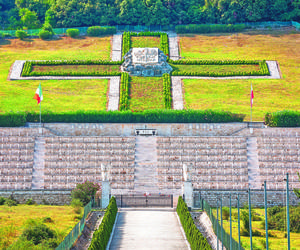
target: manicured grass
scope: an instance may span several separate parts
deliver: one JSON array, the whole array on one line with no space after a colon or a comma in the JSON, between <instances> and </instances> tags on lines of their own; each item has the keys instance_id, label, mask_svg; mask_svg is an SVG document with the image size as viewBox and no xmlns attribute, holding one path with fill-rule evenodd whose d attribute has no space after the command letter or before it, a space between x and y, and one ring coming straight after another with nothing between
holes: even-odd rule
<instances>
[{"instance_id":1,"label":"manicured grass","mask_svg":"<svg viewBox=\"0 0 300 250\"><path fill-rule=\"evenodd\" d=\"M33 80L11 81L7 80L10 68L15 60L100 60L110 60L110 54L111 46L110 44L111 36L99 38L92 38L88 37L83 39L62 38L56 41L44 41L37 39L22 41L16 39L8 40L0 40L0 113L12 111L24 111L39 112L39 107L33 97L39 81ZM42 86L44 99L42 103L42 110L46 110L60 113L65 111L88 110L105 110L107 101L106 95L107 91L108 80L102 79L94 79L92 80L50 80L42 81Z\"/></svg>"},{"instance_id":2,"label":"manicured grass","mask_svg":"<svg viewBox=\"0 0 300 250\"><path fill-rule=\"evenodd\" d=\"M261 240L265 238L265 230L262 224L264 225L264 219L265 221L264 212L264 208L262 209L253 209L255 214L256 214L262 219L259 221L252 221L252 231L258 231L262 233L263 237L253 237L253 243L260 248L258 249L264 249ZM282 249L287 249L287 238L284 237L286 232L275 230L268 230L269 234L270 232L277 237L269 237L269 249L272 250ZM232 234L235 240L238 242L238 229L237 212L237 208L232 208L233 221L232 222ZM290 233L291 241L291 249L295 250L300 248L300 233ZM250 249L250 237L241 236L242 245L246 250ZM230 220L223 220L223 225L226 231L229 235L230 231ZM241 220L241 229L242 231L243 224ZM216 210L213 211L216 217ZM220 217L220 210L219 212L219 219ZM241 214L242 209L240 209Z\"/></svg>"},{"instance_id":3,"label":"manicured grass","mask_svg":"<svg viewBox=\"0 0 300 250\"><path fill-rule=\"evenodd\" d=\"M180 45L181 55L187 59L205 59L216 60L221 59L236 60L240 59L261 60L277 60L282 74L282 79L260 79L238 80L224 80L220 79L210 80L183 80L185 96L185 108L198 109L226 110L236 113L241 113L246 114L245 121L250 120L250 86L252 82L254 93L253 121L263 121L265 112L273 112L286 109L299 110L300 104L300 66L300 32L296 33L288 31L275 32L277 33L247 33L223 35L192 35L180 37Z\"/></svg>"},{"instance_id":4,"label":"manicured grass","mask_svg":"<svg viewBox=\"0 0 300 250\"><path fill-rule=\"evenodd\" d=\"M130 77L129 88L129 109L133 111L140 111L148 109L164 109L163 88L163 77Z\"/></svg>"},{"instance_id":5,"label":"manicured grass","mask_svg":"<svg viewBox=\"0 0 300 250\"><path fill-rule=\"evenodd\" d=\"M257 71L260 69L259 65L190 65L174 64L170 64L174 70L174 71L179 72L189 72L187 73L194 72L207 72L218 73L237 72L246 72Z\"/></svg>"},{"instance_id":6,"label":"manicured grass","mask_svg":"<svg viewBox=\"0 0 300 250\"><path fill-rule=\"evenodd\" d=\"M160 46L160 37L144 36L131 36L131 47L139 47L143 48L144 47L148 47L153 48L151 47L156 47L161 49Z\"/></svg>"},{"instance_id":7,"label":"manicured grass","mask_svg":"<svg viewBox=\"0 0 300 250\"><path fill-rule=\"evenodd\" d=\"M61 242L67 234L71 231L74 226L78 223L79 219L74 217L78 216L74 213L74 209L70 206L65 206L27 205L21 205L9 207L5 205L0 206L0 249L4 249L15 241L22 233L25 227L27 222L32 219L42 222L45 217L50 217L53 221L53 223L44 223L49 227L57 232Z\"/></svg>"},{"instance_id":8,"label":"manicured grass","mask_svg":"<svg viewBox=\"0 0 300 250\"><path fill-rule=\"evenodd\" d=\"M33 66L32 72L49 72L49 71L57 73L62 72L75 72L73 71L80 72L84 72L82 73L89 72L120 72L120 66L118 65L58 65L48 66L37 65Z\"/></svg>"}]
</instances>

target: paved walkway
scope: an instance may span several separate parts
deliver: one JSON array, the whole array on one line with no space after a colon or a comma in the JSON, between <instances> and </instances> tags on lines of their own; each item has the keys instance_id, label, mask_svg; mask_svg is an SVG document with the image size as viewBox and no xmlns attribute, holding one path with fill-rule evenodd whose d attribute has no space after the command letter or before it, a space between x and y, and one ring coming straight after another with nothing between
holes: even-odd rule
<instances>
[{"instance_id":1,"label":"paved walkway","mask_svg":"<svg viewBox=\"0 0 300 250\"><path fill-rule=\"evenodd\" d=\"M182 110L184 107L183 95L182 86L182 81L181 77L171 77L172 96L173 105L173 109L176 110Z\"/></svg>"},{"instance_id":2,"label":"paved walkway","mask_svg":"<svg viewBox=\"0 0 300 250\"><path fill-rule=\"evenodd\" d=\"M255 137L248 137L247 140L247 156L248 168L249 188L254 189L261 189L261 184L259 170L259 165L257 149L257 138Z\"/></svg>"},{"instance_id":3,"label":"paved walkway","mask_svg":"<svg viewBox=\"0 0 300 250\"><path fill-rule=\"evenodd\" d=\"M44 168L45 162L44 164L45 152L45 139L41 137L37 137L35 141L34 152L34 161L32 173L32 189L44 189Z\"/></svg>"},{"instance_id":4,"label":"paved walkway","mask_svg":"<svg viewBox=\"0 0 300 250\"><path fill-rule=\"evenodd\" d=\"M123 207L120 211L111 244L109 249L115 250L116 249L126 249L130 250L135 249L141 250L145 249L166 250L173 250L177 249L180 250L189 249L187 245L180 227L175 211L171 209L124 209Z\"/></svg>"},{"instance_id":5,"label":"paved walkway","mask_svg":"<svg viewBox=\"0 0 300 250\"><path fill-rule=\"evenodd\" d=\"M110 111L117 111L119 107L119 103L120 85L120 77L116 76L118 77L111 77L110 80L108 98L108 105L107 110Z\"/></svg>"},{"instance_id":6,"label":"paved walkway","mask_svg":"<svg viewBox=\"0 0 300 250\"><path fill-rule=\"evenodd\" d=\"M168 32L169 46L169 55L171 60L179 60L179 53L178 38L177 34L173 32Z\"/></svg>"},{"instance_id":7,"label":"paved walkway","mask_svg":"<svg viewBox=\"0 0 300 250\"><path fill-rule=\"evenodd\" d=\"M122 33L118 33L114 35L113 34L112 49L112 56L111 54L112 61L121 61L122 59Z\"/></svg>"}]
</instances>

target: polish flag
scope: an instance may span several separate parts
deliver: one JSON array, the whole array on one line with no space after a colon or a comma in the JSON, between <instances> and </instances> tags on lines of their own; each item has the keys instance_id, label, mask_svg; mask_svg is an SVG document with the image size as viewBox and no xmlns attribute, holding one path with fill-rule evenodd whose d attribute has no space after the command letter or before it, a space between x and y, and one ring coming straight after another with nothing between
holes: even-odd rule
<instances>
[{"instance_id":1,"label":"polish flag","mask_svg":"<svg viewBox=\"0 0 300 250\"><path fill-rule=\"evenodd\" d=\"M38 89L37 87L37 89L33 98L34 99L38 100L37 101L37 104L39 104L43 99L42 91L41 84L40 82Z\"/></svg>"}]
</instances>

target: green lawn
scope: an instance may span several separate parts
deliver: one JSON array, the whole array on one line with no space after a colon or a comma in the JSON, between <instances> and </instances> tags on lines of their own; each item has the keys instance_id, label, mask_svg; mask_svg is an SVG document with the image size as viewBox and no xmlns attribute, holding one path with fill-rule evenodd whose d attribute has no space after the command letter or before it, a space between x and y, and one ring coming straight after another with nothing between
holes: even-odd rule
<instances>
[{"instance_id":1,"label":"green lawn","mask_svg":"<svg viewBox=\"0 0 300 250\"><path fill-rule=\"evenodd\" d=\"M192 35L180 37L180 54L187 59L204 59L217 60L221 59L236 60L241 59L250 60L277 60L282 74L282 79L262 79L240 80L224 80L220 79L210 80L183 80L185 97L185 108L196 109L203 109L224 110L233 112L246 114L245 120L250 120L250 86L252 82L254 92L253 121L263 121L265 112L273 112L286 109L296 110L300 110L300 48L300 33L287 31L267 34L249 33L221 35Z\"/></svg>"},{"instance_id":2,"label":"green lawn","mask_svg":"<svg viewBox=\"0 0 300 250\"><path fill-rule=\"evenodd\" d=\"M272 250L287 249L287 238L284 237L286 232L275 230L268 230L269 233L277 237L269 237L269 249ZM252 221L252 231L258 231L265 235L264 225L265 216L264 218L264 208L261 209L253 209L255 214L262 220L258 221ZM238 242L238 229L237 212L237 208L232 208L233 221L232 222L232 234L235 240ZM293 250L300 249L300 233L290 233L291 241L291 249ZM243 246L246 250L250 250L250 237L241 236L241 241ZM264 249L261 241L266 238L265 237L253 237L253 244L257 246L260 249ZM227 233L230 234L230 220L223 220L223 225ZM243 224L241 220L241 229L242 231ZM216 210L213 211L216 217ZM242 209L240 209L241 214ZM220 219L220 213L219 216Z\"/></svg>"},{"instance_id":3,"label":"green lawn","mask_svg":"<svg viewBox=\"0 0 300 250\"><path fill-rule=\"evenodd\" d=\"M156 47L161 49L160 46L160 37L144 36L131 36L131 47L142 47L140 48L148 47L153 48L151 47Z\"/></svg>"},{"instance_id":4,"label":"green lawn","mask_svg":"<svg viewBox=\"0 0 300 250\"><path fill-rule=\"evenodd\" d=\"M129 109L133 111L140 111L148 109L164 109L163 88L163 77L130 77L129 88Z\"/></svg>"},{"instance_id":5,"label":"green lawn","mask_svg":"<svg viewBox=\"0 0 300 250\"><path fill-rule=\"evenodd\" d=\"M110 43L111 37L93 38L88 37L83 39L62 38L56 41L44 41L37 39L22 41L16 39L8 40L0 40L0 113L12 111L28 111L39 112L39 107L33 97L40 81L33 80L11 81L7 80L10 68L15 60L85 60L89 59L94 60L110 60L110 53L111 47ZM92 80L49 80L41 81L42 85L44 99L42 103L42 110L47 110L57 112L83 110L105 110L107 101L106 99L108 80L104 79L94 79Z\"/></svg>"},{"instance_id":6,"label":"green lawn","mask_svg":"<svg viewBox=\"0 0 300 250\"><path fill-rule=\"evenodd\" d=\"M9 207L3 204L0 208L0 249L4 249L18 239L25 227L28 220L32 219L42 222L45 217L50 217L53 221L53 223L44 223L49 227L57 232L61 241L64 239L64 238L72 229L78 222L77 214L75 214L74 209L70 206L60 206L38 205L21 205Z\"/></svg>"}]
</instances>

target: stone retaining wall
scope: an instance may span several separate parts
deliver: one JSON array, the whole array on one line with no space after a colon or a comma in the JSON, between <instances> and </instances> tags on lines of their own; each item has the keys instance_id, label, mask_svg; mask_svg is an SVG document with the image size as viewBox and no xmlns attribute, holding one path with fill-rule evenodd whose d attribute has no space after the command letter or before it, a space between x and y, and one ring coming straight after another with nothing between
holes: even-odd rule
<instances>
[{"instance_id":1,"label":"stone retaining wall","mask_svg":"<svg viewBox=\"0 0 300 250\"><path fill-rule=\"evenodd\" d=\"M232 206L235 207L237 206L237 195L239 194L240 203L240 207L241 207L248 203L248 194L247 190L235 191L205 190L199 191L194 191L194 206L199 208L199 194L203 198L213 207L217 207L217 202L219 199L219 207L220 205L220 199L222 195L222 206L229 206L229 197L231 192ZM267 202L268 206L285 206L286 202L286 190L271 190L267 192ZM264 190L251 190L251 206L256 207L264 207ZM290 205L297 205L300 203L300 199L295 195L293 191L290 191L289 199L290 201Z\"/></svg>"},{"instance_id":2,"label":"stone retaining wall","mask_svg":"<svg viewBox=\"0 0 300 250\"><path fill-rule=\"evenodd\" d=\"M38 204L62 205L69 204L70 204L71 200L71 191L69 190L18 190L6 191L0 190L0 196L3 197L7 198L11 195L12 195L14 199L18 201L19 203L24 204L29 199L31 199Z\"/></svg>"}]
</instances>

